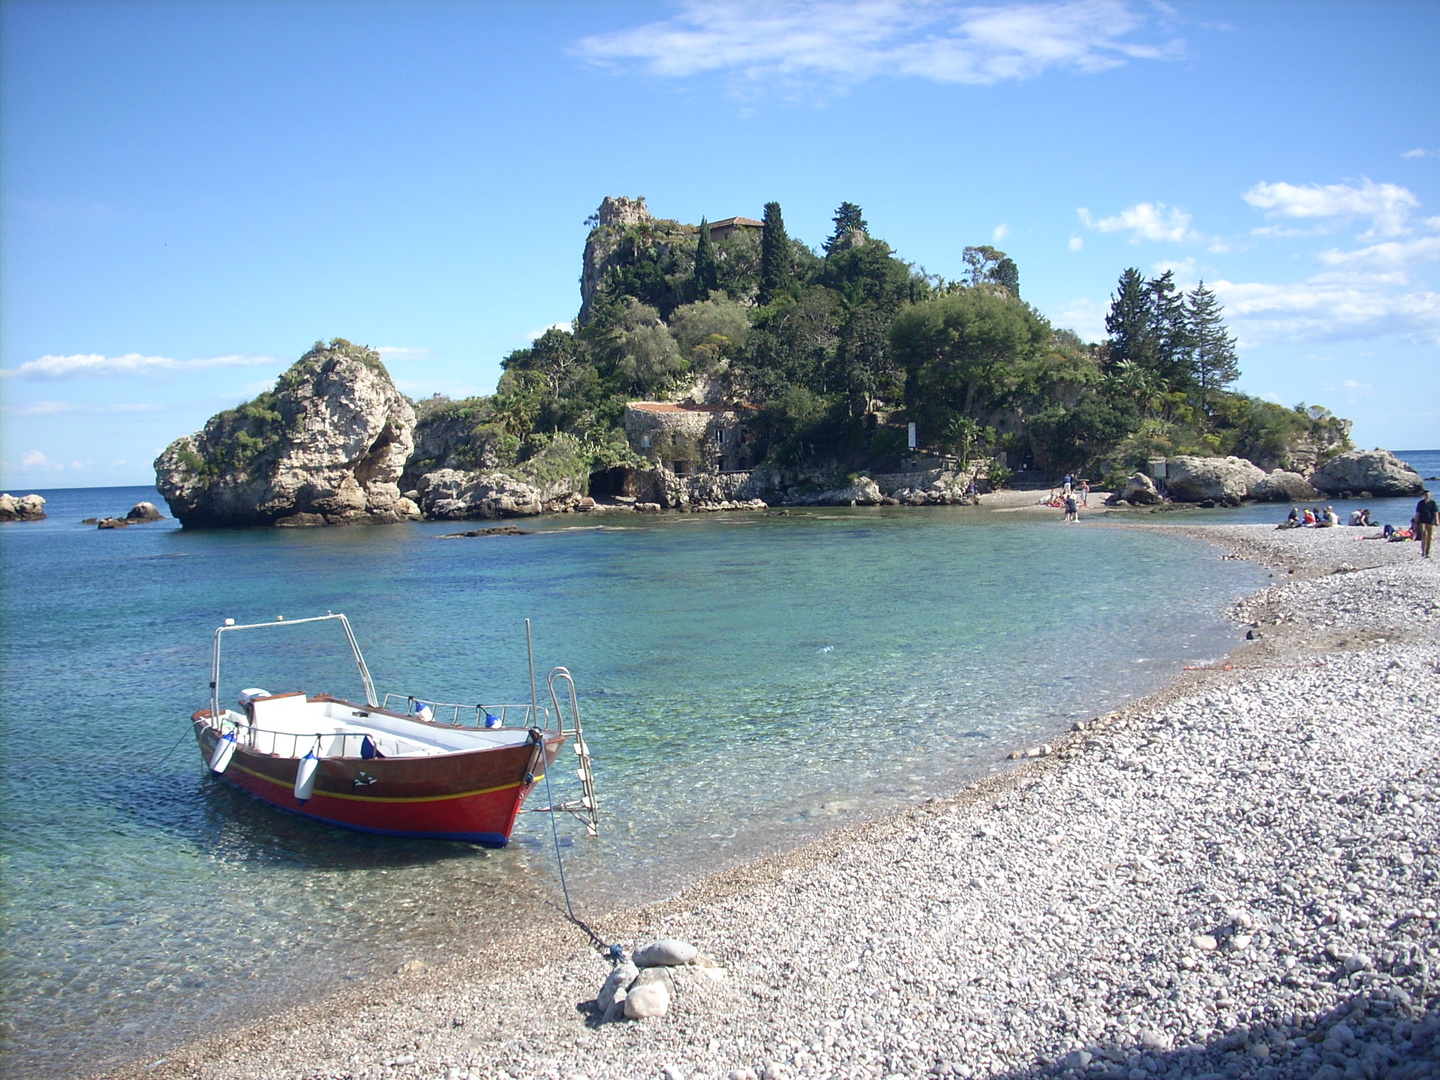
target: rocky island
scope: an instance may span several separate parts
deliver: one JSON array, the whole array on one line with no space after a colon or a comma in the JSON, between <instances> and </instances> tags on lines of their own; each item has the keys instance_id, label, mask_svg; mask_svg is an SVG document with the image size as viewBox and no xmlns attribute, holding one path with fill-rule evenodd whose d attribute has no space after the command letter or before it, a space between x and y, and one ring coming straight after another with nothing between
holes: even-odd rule
<instances>
[{"instance_id":1,"label":"rocky island","mask_svg":"<svg viewBox=\"0 0 1440 1080\"><path fill-rule=\"evenodd\" d=\"M1004 252L987 246L964 248L965 276L955 280L924 274L872 235L859 207L843 202L821 251L788 237L778 203L767 203L761 220L737 216L695 225L654 217L642 198L606 197L592 220L582 259L580 311L570 329L553 328L505 358L496 394L455 401L440 395L412 402L396 388L376 351L340 338L317 343L258 398L212 417L201 432L175 440L156 461L157 487L185 526L348 524L498 518L566 511L728 510L780 505L934 505L970 501L980 492L1023 480L1038 485L1072 473L1136 506L1172 500L1207 505L1417 493L1421 478L1386 452L1353 449L1349 422L1316 405L1285 408L1229 389L1240 372L1218 303L1203 284L1182 294L1168 272L1148 280L1132 268L1119 278L1103 342L1086 344L1021 300L1019 270Z\"/></svg>"}]
</instances>

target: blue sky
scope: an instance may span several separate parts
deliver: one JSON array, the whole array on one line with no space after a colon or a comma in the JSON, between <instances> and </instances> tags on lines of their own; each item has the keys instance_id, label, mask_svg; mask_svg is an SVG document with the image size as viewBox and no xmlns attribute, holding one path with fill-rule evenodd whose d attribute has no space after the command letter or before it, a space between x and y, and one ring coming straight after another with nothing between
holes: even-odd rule
<instances>
[{"instance_id":1,"label":"blue sky","mask_svg":"<svg viewBox=\"0 0 1440 1080\"><path fill-rule=\"evenodd\" d=\"M265 388L316 339L341 336L380 348L401 388L414 396L492 392L503 355L576 312L584 221L606 194L645 195L654 213L683 220L759 215L764 201L779 200L790 233L818 247L841 200L860 203L874 234L932 273L960 277L965 244L996 243L1019 263L1023 295L1056 323L1098 339L1114 282L1127 265L1211 285L1241 343L1242 389L1289 404L1318 402L1354 419L1357 443L1404 449L1440 446L1440 8L1434 3L1153 3L1119 0L968 4L929 0L672 3L50 3L0 4L0 485L7 490L151 482L154 454L213 415Z\"/></svg>"}]
</instances>

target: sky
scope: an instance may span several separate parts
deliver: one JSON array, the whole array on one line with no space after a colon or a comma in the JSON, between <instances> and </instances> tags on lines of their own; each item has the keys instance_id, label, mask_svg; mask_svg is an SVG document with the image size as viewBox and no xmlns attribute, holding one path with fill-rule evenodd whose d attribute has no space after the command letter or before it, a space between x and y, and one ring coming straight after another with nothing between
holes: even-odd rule
<instances>
[{"instance_id":1,"label":"sky","mask_svg":"<svg viewBox=\"0 0 1440 1080\"><path fill-rule=\"evenodd\" d=\"M317 339L341 337L378 348L401 389L413 397L493 393L503 356L577 313L585 221L605 195L645 196L655 215L687 221L749 215L778 200L790 235L819 247L842 200L860 204L873 234L929 273L960 278L965 245L997 245L1018 263L1023 297L1055 323L1098 341L1116 280L1128 266L1212 287L1240 344L1241 390L1285 404L1322 404L1353 421L1357 446L1440 447L1440 3L855 0L678 2L84 2L4 0L0 4L0 488L10 490L153 483L152 459L171 441L266 388Z\"/></svg>"}]
</instances>

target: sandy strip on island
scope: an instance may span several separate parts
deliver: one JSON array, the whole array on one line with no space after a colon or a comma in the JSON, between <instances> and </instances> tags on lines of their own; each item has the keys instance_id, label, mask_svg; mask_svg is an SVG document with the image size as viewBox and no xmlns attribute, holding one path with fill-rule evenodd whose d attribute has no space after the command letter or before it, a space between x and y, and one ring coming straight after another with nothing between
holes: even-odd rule
<instances>
[{"instance_id":1,"label":"sandy strip on island","mask_svg":"<svg viewBox=\"0 0 1440 1080\"><path fill-rule=\"evenodd\" d=\"M600 934L631 946L658 935L689 939L726 969L718 982L696 968L675 969L676 996L665 1018L596 1025L586 1011L610 965L551 926L499 970L470 961L405 974L186 1049L116 1076L232 1078L588 1078L1038 1076L1362 1080L1440 1077L1440 557L1424 563L1415 545L1359 541L1360 529L1276 531L1266 525L1179 528L1274 568L1277 584L1241 602L1235 614L1260 635L1219 663L1055 742L1053 753L960 792L703 880L670 902L594 920Z\"/></svg>"}]
</instances>

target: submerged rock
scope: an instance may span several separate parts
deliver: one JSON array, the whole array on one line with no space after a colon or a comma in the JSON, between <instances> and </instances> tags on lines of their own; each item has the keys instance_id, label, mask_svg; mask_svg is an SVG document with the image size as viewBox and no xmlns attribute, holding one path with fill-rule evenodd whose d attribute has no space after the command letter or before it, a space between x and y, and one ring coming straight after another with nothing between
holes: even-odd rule
<instances>
[{"instance_id":1,"label":"submerged rock","mask_svg":"<svg viewBox=\"0 0 1440 1080\"><path fill-rule=\"evenodd\" d=\"M1314 488L1323 493L1333 495L1342 492L1370 492L1377 497L1394 497L1418 494L1424 487L1422 479L1416 471L1387 450L1377 448L1373 450L1357 450L1345 452L1330 459L1313 474L1310 481Z\"/></svg>"},{"instance_id":2,"label":"submerged rock","mask_svg":"<svg viewBox=\"0 0 1440 1080\"><path fill-rule=\"evenodd\" d=\"M280 377L276 389L212 418L201 432L176 440L156 459L157 485L175 516L186 526L303 525L395 522L419 518L418 506L401 495L397 482L412 448L415 414L408 400L395 387L376 352L337 338L327 345L320 342Z\"/></svg>"}]
</instances>

